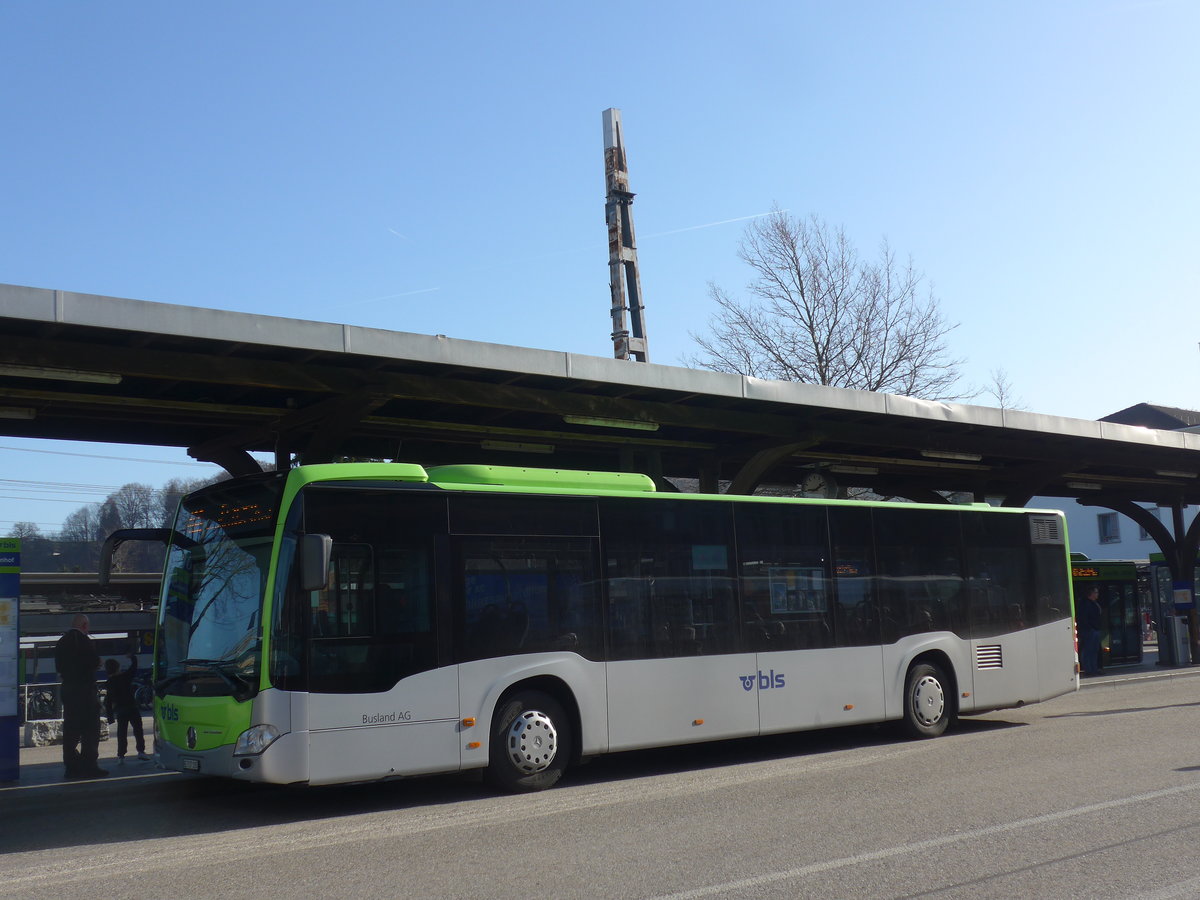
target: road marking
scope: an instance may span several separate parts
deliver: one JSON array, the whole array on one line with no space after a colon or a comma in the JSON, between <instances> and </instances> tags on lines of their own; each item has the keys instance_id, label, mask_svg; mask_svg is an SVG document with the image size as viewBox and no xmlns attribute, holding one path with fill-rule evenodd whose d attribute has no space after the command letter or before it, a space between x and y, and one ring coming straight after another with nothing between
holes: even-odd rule
<instances>
[{"instance_id":1,"label":"road marking","mask_svg":"<svg viewBox=\"0 0 1200 900\"><path fill-rule=\"evenodd\" d=\"M56 780L35 784L8 784L0 785L0 793L15 791L42 790L52 788L62 788L64 784L86 784L100 781L109 783L179 775L175 771L156 771L132 772L128 774L113 774L92 778L70 779L60 776Z\"/></svg>"},{"instance_id":2,"label":"road marking","mask_svg":"<svg viewBox=\"0 0 1200 900\"><path fill-rule=\"evenodd\" d=\"M721 769L695 769L616 782L563 788L548 792L466 802L455 807L425 806L408 809L400 819L392 811L367 813L318 821L303 821L195 836L182 849L173 838L148 838L133 843L143 872L195 865L211 866L367 841L392 840L440 830L509 825L516 815L523 819L540 818L585 810L672 799L683 793L713 792L783 777L799 777L881 763L891 764L900 757L917 754L933 746L927 741L897 746L865 747L807 759L790 757ZM0 896L27 896L71 883L120 876L128 867L131 843L89 845L66 866L61 858L46 864L37 850L5 858L8 868L0 882ZM170 853L156 853L159 848L171 848Z\"/></svg>"},{"instance_id":3,"label":"road marking","mask_svg":"<svg viewBox=\"0 0 1200 900\"><path fill-rule=\"evenodd\" d=\"M736 892L856 865L911 855L925 850L999 834L1013 832L1103 811L1188 793L1200 791L1200 784L1190 784L1030 817L1003 824L981 828L841 858L815 863L767 874L655 897L651 900L686 900ZM1188 889L1200 884L1200 878L1168 888L1166 893L1143 894L1139 900L1169 900L1176 897L1195 895Z\"/></svg>"}]
</instances>

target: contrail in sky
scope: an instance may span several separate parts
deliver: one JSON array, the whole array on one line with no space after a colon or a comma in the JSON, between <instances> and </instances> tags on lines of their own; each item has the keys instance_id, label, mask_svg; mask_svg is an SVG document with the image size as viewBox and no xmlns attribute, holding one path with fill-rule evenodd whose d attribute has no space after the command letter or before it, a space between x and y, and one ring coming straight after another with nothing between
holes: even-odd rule
<instances>
[{"instance_id":1,"label":"contrail in sky","mask_svg":"<svg viewBox=\"0 0 1200 900\"><path fill-rule=\"evenodd\" d=\"M343 306L360 305L409 296L434 292L439 291L441 287L432 287L434 288L421 289L400 293L362 300L347 302L339 305Z\"/></svg>"},{"instance_id":2,"label":"contrail in sky","mask_svg":"<svg viewBox=\"0 0 1200 900\"><path fill-rule=\"evenodd\" d=\"M762 213L693 226L682 228L641 236L645 238L663 236L703 229L736 222L749 220L771 215L777 212L782 212L786 214L787 210L777 210L775 211Z\"/></svg>"}]
</instances>

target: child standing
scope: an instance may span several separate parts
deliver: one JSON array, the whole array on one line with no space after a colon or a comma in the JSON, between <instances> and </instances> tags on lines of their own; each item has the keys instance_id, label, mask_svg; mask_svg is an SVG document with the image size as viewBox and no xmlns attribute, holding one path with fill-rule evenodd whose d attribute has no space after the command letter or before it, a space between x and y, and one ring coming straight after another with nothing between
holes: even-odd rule
<instances>
[{"instance_id":1,"label":"child standing","mask_svg":"<svg viewBox=\"0 0 1200 900\"><path fill-rule=\"evenodd\" d=\"M151 759L145 752L145 743L140 710L135 699L133 677L137 669L136 656L130 654L131 666L123 672L115 659L106 660L105 669L108 674L105 699L107 720L110 725L114 722L114 712L117 723L118 764L123 764L128 747L127 735L128 727L132 725L139 760Z\"/></svg>"}]
</instances>

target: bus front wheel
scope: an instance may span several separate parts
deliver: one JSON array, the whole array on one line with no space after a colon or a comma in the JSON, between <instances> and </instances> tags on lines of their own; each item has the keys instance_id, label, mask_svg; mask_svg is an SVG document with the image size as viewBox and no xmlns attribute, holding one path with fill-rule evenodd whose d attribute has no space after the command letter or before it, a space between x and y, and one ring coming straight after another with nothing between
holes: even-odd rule
<instances>
[{"instance_id":1,"label":"bus front wheel","mask_svg":"<svg viewBox=\"0 0 1200 900\"><path fill-rule=\"evenodd\" d=\"M953 715L953 698L947 695L948 681L941 667L932 663L918 663L909 670L905 685L904 729L908 736L915 738L927 738L939 736L945 732Z\"/></svg>"},{"instance_id":2,"label":"bus front wheel","mask_svg":"<svg viewBox=\"0 0 1200 900\"><path fill-rule=\"evenodd\" d=\"M566 714L562 707L553 697L538 691L522 691L505 698L498 704L493 724L489 753L489 763L485 773L486 780L495 787L512 792L531 792L547 789L557 782L565 769L571 753L571 734Z\"/></svg>"}]
</instances>

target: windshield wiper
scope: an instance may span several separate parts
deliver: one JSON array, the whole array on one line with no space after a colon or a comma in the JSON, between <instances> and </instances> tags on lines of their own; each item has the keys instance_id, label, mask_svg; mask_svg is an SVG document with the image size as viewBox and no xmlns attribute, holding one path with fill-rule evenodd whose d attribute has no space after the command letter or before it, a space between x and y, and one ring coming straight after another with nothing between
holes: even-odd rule
<instances>
[{"instance_id":1,"label":"windshield wiper","mask_svg":"<svg viewBox=\"0 0 1200 900\"><path fill-rule=\"evenodd\" d=\"M184 659L178 665L182 667L182 671L167 675L164 679L160 679L158 685L166 686L177 681L187 678L191 674L188 669L214 673L219 676L232 691L235 699L243 699L252 693L252 684L234 668L235 664L229 661L193 659Z\"/></svg>"}]
</instances>

